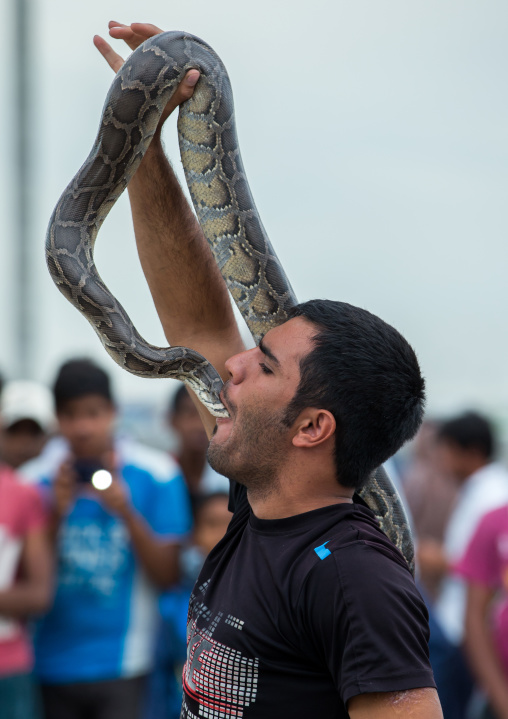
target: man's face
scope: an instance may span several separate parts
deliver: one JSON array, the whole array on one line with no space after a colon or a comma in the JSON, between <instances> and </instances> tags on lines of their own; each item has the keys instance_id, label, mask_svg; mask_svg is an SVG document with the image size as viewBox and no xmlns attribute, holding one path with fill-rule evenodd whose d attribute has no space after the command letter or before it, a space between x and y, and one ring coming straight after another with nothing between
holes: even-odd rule
<instances>
[{"instance_id":1,"label":"man's face","mask_svg":"<svg viewBox=\"0 0 508 719\"><path fill-rule=\"evenodd\" d=\"M456 480L461 482L468 478L478 467L482 462L481 455L476 450L463 448L456 443L444 438L438 440L436 447L436 457L439 468L445 473L448 474ZM482 463L486 463L485 459Z\"/></svg>"},{"instance_id":2,"label":"man's face","mask_svg":"<svg viewBox=\"0 0 508 719\"><path fill-rule=\"evenodd\" d=\"M230 418L218 419L216 431L210 443L208 457L211 465L217 471L245 485L250 489L265 492L273 490L277 472L284 462L291 446L292 432L283 422L285 410L296 392L300 379L300 360L313 349L312 338L317 330L303 318L294 318L267 333L258 347L236 355L228 360L226 367L231 376L221 393Z\"/></svg>"},{"instance_id":3,"label":"man's face","mask_svg":"<svg viewBox=\"0 0 508 719\"><path fill-rule=\"evenodd\" d=\"M57 417L61 434L69 443L72 451L76 458L85 459L100 459L104 453L111 448L113 429L115 417L114 405L107 399L99 395L92 394L66 401L57 413Z\"/></svg>"}]
</instances>

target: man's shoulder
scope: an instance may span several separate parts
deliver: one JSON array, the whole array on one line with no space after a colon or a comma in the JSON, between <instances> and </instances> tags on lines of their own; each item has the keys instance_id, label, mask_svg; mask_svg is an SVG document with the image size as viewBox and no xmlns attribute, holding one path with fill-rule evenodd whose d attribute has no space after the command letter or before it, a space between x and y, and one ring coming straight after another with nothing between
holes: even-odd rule
<instances>
[{"instance_id":1,"label":"man's shoulder","mask_svg":"<svg viewBox=\"0 0 508 719\"><path fill-rule=\"evenodd\" d=\"M354 574L359 571L374 571L382 576L383 571L388 571L396 567L412 581L411 575L407 563L400 552L382 531L373 513L367 508L353 504L323 536L324 541L317 546L312 548L311 554L314 573L323 574L331 573ZM384 568L379 571L380 566ZM329 562L325 561L330 558Z\"/></svg>"},{"instance_id":2,"label":"man's shoulder","mask_svg":"<svg viewBox=\"0 0 508 719\"><path fill-rule=\"evenodd\" d=\"M320 587L320 591L329 592L334 585L339 587L341 583L355 585L359 574L379 577L397 575L402 582L415 583L403 556L382 531L373 513L363 505L332 505L292 519L267 541L276 543L277 547L268 545L264 553L271 552L271 562L278 565L277 575L282 577L284 584L288 578L292 587L291 593L294 598L299 595L304 586Z\"/></svg>"},{"instance_id":3,"label":"man's shoulder","mask_svg":"<svg viewBox=\"0 0 508 719\"><path fill-rule=\"evenodd\" d=\"M124 467L128 467L135 471L144 472L148 474L158 483L164 484L169 482L182 475L181 469L175 460L167 453L130 440L123 439L118 441L117 445L120 458Z\"/></svg>"},{"instance_id":4,"label":"man's shoulder","mask_svg":"<svg viewBox=\"0 0 508 719\"><path fill-rule=\"evenodd\" d=\"M428 632L427 611L403 556L378 527L374 517L365 508L355 508L343 516L335 534L309 552L305 575L293 579L301 579L291 587L292 603L302 635L311 647L315 647L319 655L348 657L352 667L357 666L358 657L364 656L364 665L374 667L380 656L386 657L386 664L374 680L382 680L377 691L385 691L403 688L397 684L403 670L414 662L414 651L418 656L416 666L421 668L427 682L431 676L426 657ZM393 660L393 669L383 673Z\"/></svg>"}]
</instances>

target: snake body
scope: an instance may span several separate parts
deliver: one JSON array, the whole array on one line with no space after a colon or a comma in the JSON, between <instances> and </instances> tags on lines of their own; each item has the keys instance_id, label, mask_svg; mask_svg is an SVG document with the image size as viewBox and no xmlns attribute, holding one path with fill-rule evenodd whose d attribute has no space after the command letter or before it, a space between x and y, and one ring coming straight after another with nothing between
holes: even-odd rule
<instances>
[{"instance_id":1,"label":"snake body","mask_svg":"<svg viewBox=\"0 0 508 719\"><path fill-rule=\"evenodd\" d=\"M266 234L253 200L242 163L236 133L231 85L224 65L212 48L200 39L186 33L168 32L149 39L132 54L115 77L105 102L98 135L88 158L62 194L50 219L46 242L46 254L49 271L58 288L92 325L110 356L127 371L142 377L171 377L185 382L214 416L228 416L219 398L222 381L213 366L198 353L183 347L160 348L149 344L138 333L124 309L107 288L94 265L93 250L98 232L109 211L134 175L155 132L161 113L187 71L194 68L202 73L192 98L180 107L178 123L180 150L186 178L197 217L230 292L256 342L270 329L286 321L289 309L297 303L296 297ZM403 553L412 569L414 560L413 546L407 518L396 491L383 469L379 469L359 494L376 515L383 530Z\"/></svg>"}]
</instances>

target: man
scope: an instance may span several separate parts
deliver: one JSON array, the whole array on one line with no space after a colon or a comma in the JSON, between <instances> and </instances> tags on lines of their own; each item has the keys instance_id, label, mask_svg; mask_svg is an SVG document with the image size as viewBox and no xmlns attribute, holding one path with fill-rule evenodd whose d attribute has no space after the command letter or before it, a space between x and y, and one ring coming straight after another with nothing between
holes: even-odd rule
<instances>
[{"instance_id":1,"label":"man","mask_svg":"<svg viewBox=\"0 0 508 719\"><path fill-rule=\"evenodd\" d=\"M35 382L29 381L14 381L6 384L1 394L1 409L2 425L0 435L0 456L3 462L15 469L39 455L54 427L55 420L53 410L51 393L46 387Z\"/></svg>"},{"instance_id":2,"label":"man","mask_svg":"<svg viewBox=\"0 0 508 719\"><path fill-rule=\"evenodd\" d=\"M181 385L173 396L168 414L168 423L178 438L178 445L175 457L182 470L192 503L194 507L202 497L214 492L228 491L229 483L227 479L213 470L207 461L208 439L196 406L185 386Z\"/></svg>"},{"instance_id":3,"label":"man","mask_svg":"<svg viewBox=\"0 0 508 719\"><path fill-rule=\"evenodd\" d=\"M190 605L188 656L184 671L183 717L309 717L314 711L321 716L378 719L411 716L415 719L438 719L442 716L427 658L425 610L402 558L382 535L368 510L352 504L353 490L417 428L422 414L423 386L412 351L397 332L369 314L350 306L323 302L299 306L287 323L268 332L260 346L245 352L222 278L162 151L159 128L129 188L135 230L141 262L169 343L191 346L206 356L228 381L222 396L231 417L216 421L200 409L208 434L214 434L209 451L211 465L232 479L231 506L235 514L225 538L213 549L198 579ZM159 30L150 25L110 23L110 35L125 40L132 49ZM165 112L163 120L179 102L190 97L199 73L190 70ZM342 387L349 392L348 381L353 384L346 415L360 407L363 421L355 427L355 420L336 410ZM118 70L123 60L98 36L94 42L114 70ZM353 356L336 349L343 332ZM402 380L401 394L387 390L397 376ZM375 359L379 350L388 362L387 375ZM377 404L380 392L391 407ZM392 356L389 349L392 340L396 348ZM361 339L360 354L354 349Z\"/></svg>"},{"instance_id":4,"label":"man","mask_svg":"<svg viewBox=\"0 0 508 719\"><path fill-rule=\"evenodd\" d=\"M459 488L458 500L451 515L446 531L443 546L422 544L420 551L422 561L432 566L441 576L443 583L436 604L436 612L446 634L454 644L460 644L463 635L465 603L465 586L461 579L453 575L454 565L460 561L481 519L487 512L508 502L508 471L494 460L495 450L495 438L490 422L477 412L467 412L445 422L438 431L438 456L441 469L454 478Z\"/></svg>"},{"instance_id":5,"label":"man","mask_svg":"<svg viewBox=\"0 0 508 719\"><path fill-rule=\"evenodd\" d=\"M37 714L37 701L32 678L33 660L32 644L26 626L26 620L47 610L52 597L53 564L51 548L46 536L46 516L40 496L35 487L22 485L19 477L9 465L2 463L0 467L0 713L3 719L33 719ZM3 405L5 410L15 411L15 407L8 402ZM12 419L8 412L6 420Z\"/></svg>"},{"instance_id":6,"label":"man","mask_svg":"<svg viewBox=\"0 0 508 719\"><path fill-rule=\"evenodd\" d=\"M508 502L508 472L494 460L495 450L495 438L490 422L477 412L466 412L443 423L437 434L437 456L440 470L454 478L458 486L458 498L449 520L443 543L427 540L420 542L418 548L418 558L423 570L442 582L434 606L435 617L444 636L445 645L440 647L439 653L446 658L443 662L439 656L432 658L441 699L446 717L462 717L472 692L472 680L464 659L462 649L466 602L466 587L464 581L454 573L455 565L460 562L481 519L487 512Z\"/></svg>"},{"instance_id":7,"label":"man","mask_svg":"<svg viewBox=\"0 0 508 719\"><path fill-rule=\"evenodd\" d=\"M126 441L116 441L113 434L116 415L108 375L89 360L74 360L62 365L54 385L55 408L62 440L50 447L40 460L24 470L32 476L36 474L50 496L52 512L52 533L58 557L58 581L54 606L41 622L35 638L36 672L41 683L46 719L59 719L85 716L89 719L138 719L145 679L151 667L157 616L157 590L167 587L178 578L179 544L190 528L190 514L185 487L178 467L168 456ZM112 474L112 484L104 490L95 489L93 473L103 467Z\"/></svg>"}]
</instances>

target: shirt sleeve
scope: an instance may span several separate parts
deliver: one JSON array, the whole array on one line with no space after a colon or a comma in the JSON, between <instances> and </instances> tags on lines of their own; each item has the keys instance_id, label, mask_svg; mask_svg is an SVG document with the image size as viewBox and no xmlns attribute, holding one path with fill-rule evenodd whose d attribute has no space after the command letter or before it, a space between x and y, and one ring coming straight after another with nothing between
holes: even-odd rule
<instances>
[{"instance_id":1,"label":"shirt sleeve","mask_svg":"<svg viewBox=\"0 0 508 719\"><path fill-rule=\"evenodd\" d=\"M47 512L44 506L42 495L38 488L34 486L23 485L23 490L25 495L24 499L24 503L26 511L23 513L24 521L24 534L46 527L48 517Z\"/></svg>"},{"instance_id":2,"label":"shirt sleeve","mask_svg":"<svg viewBox=\"0 0 508 719\"><path fill-rule=\"evenodd\" d=\"M318 562L306 581L300 600L306 629L304 633L306 644L319 664L327 666L338 693L345 706L351 697L365 693L397 691L426 687L436 687L429 661L428 642L429 635L427 610L408 570L386 552L380 551L366 543L355 543L331 553Z\"/></svg>"},{"instance_id":3,"label":"shirt sleeve","mask_svg":"<svg viewBox=\"0 0 508 719\"><path fill-rule=\"evenodd\" d=\"M475 582L488 587L494 588L499 585L500 568L499 563L499 556L497 550L497 523L494 516L498 514L497 510L484 516L480 522L462 558L454 567L455 572L467 581Z\"/></svg>"}]
</instances>

